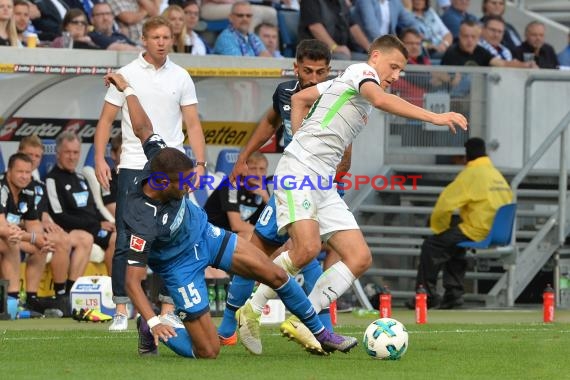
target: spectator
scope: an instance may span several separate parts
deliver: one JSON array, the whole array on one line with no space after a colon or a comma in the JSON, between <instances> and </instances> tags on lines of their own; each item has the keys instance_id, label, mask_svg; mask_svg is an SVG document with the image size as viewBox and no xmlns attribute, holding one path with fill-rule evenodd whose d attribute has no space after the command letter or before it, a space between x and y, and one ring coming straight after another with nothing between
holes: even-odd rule
<instances>
[{"instance_id":1,"label":"spectator","mask_svg":"<svg viewBox=\"0 0 570 380\"><path fill-rule=\"evenodd\" d=\"M1 208L5 214L7 222L22 228L22 237L19 245L21 252L27 256L25 277L26 283L26 308L42 314L47 308L54 309L59 309L68 316L70 307L69 299L65 293L65 281L69 264L69 244L62 235L51 232L43 231L35 204L37 195L34 188L30 187L30 182L32 178L32 160L26 155L19 152L11 156L7 171L0 182L2 197ZM56 269L55 276L62 273L64 282L57 285L63 285L63 292L56 297L45 297L41 298L37 296L41 278L46 264L46 257L49 252L53 253L52 268Z\"/></svg>"},{"instance_id":2,"label":"spectator","mask_svg":"<svg viewBox=\"0 0 570 380\"><path fill-rule=\"evenodd\" d=\"M159 4L152 0L107 0L112 9L115 18L118 24L120 29L119 31L137 44L141 44L142 33L142 29L144 21L147 17L153 17L159 15Z\"/></svg>"},{"instance_id":3,"label":"spectator","mask_svg":"<svg viewBox=\"0 0 570 380\"><path fill-rule=\"evenodd\" d=\"M94 43L103 49L119 51L140 51L141 49L137 44L121 33L114 31L114 20L112 10L108 3L101 2L93 5L92 12L93 31L89 32L89 36Z\"/></svg>"},{"instance_id":4,"label":"spectator","mask_svg":"<svg viewBox=\"0 0 570 380\"><path fill-rule=\"evenodd\" d=\"M469 8L470 4L470 0L451 0L451 6L446 9L441 18L443 22L447 27L451 33L454 39L458 37L459 33L460 26L463 22L467 21L471 21L473 22L477 21L476 16L467 12Z\"/></svg>"},{"instance_id":5,"label":"spectator","mask_svg":"<svg viewBox=\"0 0 570 380\"><path fill-rule=\"evenodd\" d=\"M187 36L186 43L187 49L191 55L205 55L209 53L209 49L206 45L202 38L195 32L195 28L196 28L199 21L199 16L200 12L198 4L196 0L188 0L183 3L182 7L184 11L185 22L186 24Z\"/></svg>"},{"instance_id":6,"label":"spectator","mask_svg":"<svg viewBox=\"0 0 570 380\"><path fill-rule=\"evenodd\" d=\"M349 9L345 1L331 0L315 0L313 1L300 1L300 16L298 32L298 40L311 39L317 39L324 43L330 48L333 59L343 59L348 60L361 58L352 53L349 47L351 36L360 50L367 51L369 46L369 41L366 35L359 25L355 23L351 20Z\"/></svg>"},{"instance_id":7,"label":"spectator","mask_svg":"<svg viewBox=\"0 0 570 380\"><path fill-rule=\"evenodd\" d=\"M560 52L558 56L559 64L562 66L570 66L570 32L568 36L569 42L568 46L564 49L564 50Z\"/></svg>"},{"instance_id":8,"label":"spectator","mask_svg":"<svg viewBox=\"0 0 570 380\"><path fill-rule=\"evenodd\" d=\"M88 264L93 243L93 237L87 232L80 230L73 230L67 233L53 221L49 215L49 209L45 184L33 178L27 188L35 193L34 202L43 231L54 243L54 253L50 264L52 271L55 295L55 305L62 311L64 316L69 316L70 308L69 297L71 288L77 279L83 275ZM37 135L23 137L18 148L18 153L22 153L29 157L32 162L32 170L36 170L39 166L44 152L43 144Z\"/></svg>"},{"instance_id":9,"label":"spectator","mask_svg":"<svg viewBox=\"0 0 570 380\"><path fill-rule=\"evenodd\" d=\"M505 4L505 0L484 0L482 4L482 10L483 16L481 20L483 22L486 17L493 16L500 16L504 21L505 25L505 32L501 41L501 44L505 46L513 53L514 49L522 43L522 40L518 32L513 25L505 21L504 19L504 15L506 8Z\"/></svg>"},{"instance_id":10,"label":"spectator","mask_svg":"<svg viewBox=\"0 0 570 380\"><path fill-rule=\"evenodd\" d=\"M481 36L481 28L476 21L465 21L461 24L458 42L450 47L445 53L441 60L441 65L469 66L487 66L510 67L529 68L533 67L532 62L522 62L517 60L507 61L499 57L495 56L478 44Z\"/></svg>"},{"instance_id":11,"label":"spectator","mask_svg":"<svg viewBox=\"0 0 570 380\"><path fill-rule=\"evenodd\" d=\"M254 229L254 226L269 199L269 195L266 189L263 188L263 179L267 176L268 159L262 153L256 152L251 155L247 161L248 168L247 176L256 177L246 183L242 181L237 188L230 188L230 184L228 180L224 180L208 199L204 207L205 210L208 215L208 221L213 224L224 229L234 232L246 239L248 239Z\"/></svg>"},{"instance_id":12,"label":"spectator","mask_svg":"<svg viewBox=\"0 0 570 380\"><path fill-rule=\"evenodd\" d=\"M9 255L4 255L2 262L2 275L10 281L8 295L18 299L18 290L20 283L20 250L27 254L27 262L25 275L26 281L26 308L43 314L45 308L37 297L40 280L46 264L46 254L55 248L51 240L43 232L34 203L34 191L27 189L31 180L32 162L30 158L24 154L16 153L11 156L8 163L8 169L5 174L0 180L0 212L3 220L11 225L4 236L9 244L18 244L20 249L15 252L11 251Z\"/></svg>"},{"instance_id":13,"label":"spectator","mask_svg":"<svg viewBox=\"0 0 570 380\"><path fill-rule=\"evenodd\" d=\"M412 0L412 11L419 25L419 30L423 35L423 40L428 51L432 55L442 55L453 42L453 37L439 16L430 5L430 0Z\"/></svg>"},{"instance_id":14,"label":"spectator","mask_svg":"<svg viewBox=\"0 0 570 380\"><path fill-rule=\"evenodd\" d=\"M272 6L260 5L251 5L248 1L236 0L202 0L201 11L201 18L205 20L210 20L231 19L231 15L233 11L234 6L239 3L245 3L249 4L251 8L249 12L251 14L248 32L252 33L257 25L263 22L267 22L277 26L277 15L276 10Z\"/></svg>"},{"instance_id":15,"label":"spectator","mask_svg":"<svg viewBox=\"0 0 570 380\"><path fill-rule=\"evenodd\" d=\"M15 21L13 18L13 11L14 9L13 0L0 0L0 46L4 46L23 47L19 40Z\"/></svg>"},{"instance_id":16,"label":"spectator","mask_svg":"<svg viewBox=\"0 0 570 380\"><path fill-rule=\"evenodd\" d=\"M19 245L23 232L19 227L11 223L6 220L6 214L2 208L0 211L0 267L3 269L0 272L0 278L4 279L8 281L7 292L8 296L18 299L19 297L20 279L19 273L20 267L20 250Z\"/></svg>"},{"instance_id":17,"label":"spectator","mask_svg":"<svg viewBox=\"0 0 570 380\"><path fill-rule=\"evenodd\" d=\"M63 0L33 0L30 4L30 18L32 19L32 23L38 32L38 36L40 40L49 42L54 40L56 37L61 35L61 26L63 22L63 19L69 8Z\"/></svg>"},{"instance_id":18,"label":"spectator","mask_svg":"<svg viewBox=\"0 0 570 380\"><path fill-rule=\"evenodd\" d=\"M501 16L489 16L483 18L483 26L481 35L481 39L478 44L488 51L494 56L498 57L506 61L510 61L513 59L511 51L501 43L505 32L505 23Z\"/></svg>"},{"instance_id":19,"label":"spectator","mask_svg":"<svg viewBox=\"0 0 570 380\"><path fill-rule=\"evenodd\" d=\"M466 166L439 196L430 219L430 227L434 234L423 241L415 287L423 286L427 292L428 307L444 309L456 308L463 305L464 281L467 264L465 256L465 249L456 246L460 241L482 241L489 232L497 209L512 201L512 193L509 185L499 171L496 170L486 152L484 139L471 138L465 143L466 155ZM443 285L445 292L442 300L436 290L437 276L443 270ZM452 224L452 213L459 208L461 222L457 225ZM415 300L411 299L405 304L410 308L415 308Z\"/></svg>"},{"instance_id":20,"label":"spectator","mask_svg":"<svg viewBox=\"0 0 570 380\"><path fill-rule=\"evenodd\" d=\"M111 171L111 178L108 189L101 187L101 194L103 202L105 206L109 211L113 217L115 217L116 207L116 203L118 188L118 173L120 162L120 157L122 149L122 134L118 134L112 138L110 142L111 146L110 155L114 163L114 167Z\"/></svg>"},{"instance_id":21,"label":"spectator","mask_svg":"<svg viewBox=\"0 0 570 380\"><path fill-rule=\"evenodd\" d=\"M432 65L428 55L424 51L422 43L422 35L417 30L409 28L411 29L405 29L400 36L401 41L403 42L407 49L408 53L408 64Z\"/></svg>"},{"instance_id":22,"label":"spectator","mask_svg":"<svg viewBox=\"0 0 570 380\"><path fill-rule=\"evenodd\" d=\"M486 66L509 67L532 68L537 66L532 62L522 62L517 60L507 61L490 53L488 50L479 45L481 33L481 28L477 21L464 21L461 25L457 43L453 44L445 53L441 61L441 65L458 66ZM471 85L471 76L467 73L447 73L440 72L432 74L432 84L435 86L441 86L450 91L452 97L460 98L470 93ZM460 100L458 106L463 107L466 103Z\"/></svg>"},{"instance_id":23,"label":"spectator","mask_svg":"<svg viewBox=\"0 0 570 380\"><path fill-rule=\"evenodd\" d=\"M264 44L271 56L275 58L284 58L279 50L279 40L278 29L275 25L267 23L260 23L255 29L255 33L261 40Z\"/></svg>"},{"instance_id":24,"label":"spectator","mask_svg":"<svg viewBox=\"0 0 570 380\"><path fill-rule=\"evenodd\" d=\"M68 131L59 135L56 140L56 164L46 177L46 184L49 203L50 214L55 222L67 232L77 229L89 232L93 237L95 243L105 250L105 263L108 273L112 274L112 259L116 236L114 224L105 220L95 205L93 195L84 177L76 171L80 156L81 144L80 138L72 132Z\"/></svg>"},{"instance_id":25,"label":"spectator","mask_svg":"<svg viewBox=\"0 0 570 380\"><path fill-rule=\"evenodd\" d=\"M351 11L351 15L354 19L355 23L359 25L369 41L373 41L376 38L386 34L396 34L405 28L414 28L419 31L420 26L411 13L405 9L401 1L377 0L355 0Z\"/></svg>"},{"instance_id":26,"label":"spectator","mask_svg":"<svg viewBox=\"0 0 570 380\"><path fill-rule=\"evenodd\" d=\"M26 0L16 0L14 3L13 17L16 29L18 35L18 39L23 46L27 46L27 37L29 33L33 33L37 34L36 30L31 23L30 14L30 3ZM36 37L36 45L40 45L38 40Z\"/></svg>"},{"instance_id":27,"label":"spectator","mask_svg":"<svg viewBox=\"0 0 570 380\"><path fill-rule=\"evenodd\" d=\"M217 37L214 48L214 54L241 56L252 56L271 57L263 43L256 34L249 32L251 24L252 14L251 5L247 2L240 2L233 3L231 13L229 17L230 25Z\"/></svg>"},{"instance_id":28,"label":"spectator","mask_svg":"<svg viewBox=\"0 0 570 380\"><path fill-rule=\"evenodd\" d=\"M532 21L525 27L525 41L513 51L513 56L519 60L526 62L525 55L530 55L530 59L534 61L540 68L554 69L558 68L559 64L557 56L553 47L549 44L545 42L545 26L542 22L536 21Z\"/></svg>"},{"instance_id":29,"label":"spectator","mask_svg":"<svg viewBox=\"0 0 570 380\"><path fill-rule=\"evenodd\" d=\"M186 27L184 10L180 6L176 5L169 5L162 13L162 17L166 18L170 23L172 27L173 35L173 44L172 48L174 52L183 53L191 53L191 45L187 45L188 38L187 27Z\"/></svg>"},{"instance_id":30,"label":"spectator","mask_svg":"<svg viewBox=\"0 0 570 380\"><path fill-rule=\"evenodd\" d=\"M398 95L402 98L417 106L423 107L425 93L430 90L431 74L428 72L410 72L391 85L391 92ZM401 40L405 46L408 52L408 64L431 65L430 58L423 48L422 43L422 36L417 30L409 28L404 30L400 36ZM409 121L405 124L409 124L412 128L416 128L416 121Z\"/></svg>"},{"instance_id":31,"label":"spectator","mask_svg":"<svg viewBox=\"0 0 570 380\"><path fill-rule=\"evenodd\" d=\"M66 14L63 20L63 30L70 33L73 43L72 47L75 49L101 49L91 39L87 33L87 29L89 25L85 13L80 9L75 8L69 10ZM60 48L64 48L66 43L63 35L53 40L49 47Z\"/></svg>"}]
</instances>

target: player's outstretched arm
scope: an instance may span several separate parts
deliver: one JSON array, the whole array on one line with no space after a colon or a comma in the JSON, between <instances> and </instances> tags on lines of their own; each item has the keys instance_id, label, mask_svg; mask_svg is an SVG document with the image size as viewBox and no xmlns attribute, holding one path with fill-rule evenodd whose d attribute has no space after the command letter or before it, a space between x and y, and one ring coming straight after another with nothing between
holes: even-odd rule
<instances>
[{"instance_id":1,"label":"player's outstretched arm","mask_svg":"<svg viewBox=\"0 0 570 380\"><path fill-rule=\"evenodd\" d=\"M307 116L311 107L315 101L319 98L320 94L319 90L316 86L312 86L294 94L291 98L291 122L292 132L294 135L300 127L305 116Z\"/></svg>"},{"instance_id":2,"label":"player's outstretched arm","mask_svg":"<svg viewBox=\"0 0 570 380\"><path fill-rule=\"evenodd\" d=\"M247 175L247 161L251 155L258 150L268 141L278 128L281 122L281 119L272 106L266 113L260 121L246 145L241 151L229 177L231 183L235 185L235 182L238 175L244 176Z\"/></svg>"},{"instance_id":3,"label":"player's outstretched arm","mask_svg":"<svg viewBox=\"0 0 570 380\"><path fill-rule=\"evenodd\" d=\"M435 113L414 105L394 95L384 92L378 84L371 82L365 82L361 85L360 92L375 108L403 117L425 121L438 125L447 126L454 134L456 131L457 126L466 131L468 123L466 118L459 113L451 112L440 114Z\"/></svg>"},{"instance_id":4,"label":"player's outstretched arm","mask_svg":"<svg viewBox=\"0 0 570 380\"><path fill-rule=\"evenodd\" d=\"M143 144L153 133L153 127L151 122L139 101L134 91L122 75L117 73L110 73L104 76L106 85L114 84L118 91L123 92L125 95L129 111L129 115L135 136L139 138Z\"/></svg>"}]
</instances>

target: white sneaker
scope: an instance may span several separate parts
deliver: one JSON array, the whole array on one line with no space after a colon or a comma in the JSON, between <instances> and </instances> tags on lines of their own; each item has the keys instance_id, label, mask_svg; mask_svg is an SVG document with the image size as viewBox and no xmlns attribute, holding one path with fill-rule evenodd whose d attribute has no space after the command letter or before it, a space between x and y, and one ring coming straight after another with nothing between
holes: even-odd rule
<instances>
[{"instance_id":1,"label":"white sneaker","mask_svg":"<svg viewBox=\"0 0 570 380\"><path fill-rule=\"evenodd\" d=\"M126 331L128 328L128 319L127 315L118 312L113 316L113 320L112 323L109 327L109 331Z\"/></svg>"},{"instance_id":2,"label":"white sneaker","mask_svg":"<svg viewBox=\"0 0 570 380\"><path fill-rule=\"evenodd\" d=\"M168 325L174 328L185 328L185 327L183 323L179 317L172 312L169 312L169 313L162 315L159 317L162 324Z\"/></svg>"},{"instance_id":3,"label":"white sneaker","mask_svg":"<svg viewBox=\"0 0 570 380\"><path fill-rule=\"evenodd\" d=\"M246 302L246 304L236 311L235 317L238 323L238 329L241 343L245 346L245 348L253 354L258 355L262 355L262 345L260 335L260 320L261 314L256 313L251 306L250 302Z\"/></svg>"}]
</instances>

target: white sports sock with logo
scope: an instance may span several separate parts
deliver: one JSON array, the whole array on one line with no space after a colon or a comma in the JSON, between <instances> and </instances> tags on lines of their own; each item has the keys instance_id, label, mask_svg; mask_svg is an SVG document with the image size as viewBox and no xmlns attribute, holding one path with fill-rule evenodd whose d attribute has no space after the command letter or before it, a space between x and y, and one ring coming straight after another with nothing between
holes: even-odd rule
<instances>
[{"instance_id":1,"label":"white sports sock with logo","mask_svg":"<svg viewBox=\"0 0 570 380\"><path fill-rule=\"evenodd\" d=\"M332 266L319 277L309 297L310 300L317 313L326 308L329 307L330 303L337 299L347 290L348 290L356 278L345 264L341 261Z\"/></svg>"},{"instance_id":2,"label":"white sports sock with logo","mask_svg":"<svg viewBox=\"0 0 570 380\"><path fill-rule=\"evenodd\" d=\"M277 298L276 292L268 286L261 283L253 295L251 302L252 308L259 313L261 313L265 305L269 299L273 299ZM274 263L283 268L290 274L294 276L299 272L299 268L296 268L293 264L289 256L288 251L284 251L278 256L274 259Z\"/></svg>"}]
</instances>

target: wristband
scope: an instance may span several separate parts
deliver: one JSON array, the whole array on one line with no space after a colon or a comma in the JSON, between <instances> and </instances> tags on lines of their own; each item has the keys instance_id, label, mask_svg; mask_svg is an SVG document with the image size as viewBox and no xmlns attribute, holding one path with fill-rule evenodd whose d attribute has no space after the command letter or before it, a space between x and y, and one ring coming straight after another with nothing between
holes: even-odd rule
<instances>
[{"instance_id":1,"label":"wristband","mask_svg":"<svg viewBox=\"0 0 570 380\"><path fill-rule=\"evenodd\" d=\"M130 87L126 87L123 91L123 92L125 96L126 97L131 95L135 95L136 96L134 89L133 89Z\"/></svg>"},{"instance_id":2,"label":"wristband","mask_svg":"<svg viewBox=\"0 0 570 380\"><path fill-rule=\"evenodd\" d=\"M31 233L30 242L33 246L35 244L36 240L36 236L35 232L32 231Z\"/></svg>"},{"instance_id":3,"label":"wristband","mask_svg":"<svg viewBox=\"0 0 570 380\"><path fill-rule=\"evenodd\" d=\"M160 319L158 316L154 316L148 320L147 319L147 323L150 329L152 329L157 326L157 325L161 323Z\"/></svg>"},{"instance_id":4,"label":"wristband","mask_svg":"<svg viewBox=\"0 0 570 380\"><path fill-rule=\"evenodd\" d=\"M330 47L330 51L331 53L335 51L338 47L339 46L335 43L333 43Z\"/></svg>"}]
</instances>

